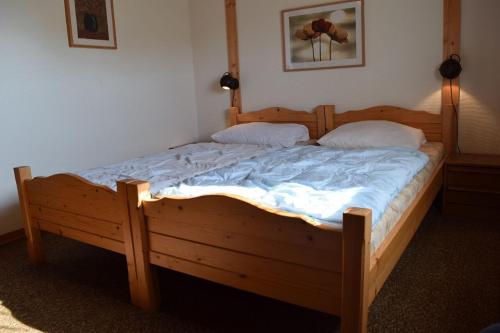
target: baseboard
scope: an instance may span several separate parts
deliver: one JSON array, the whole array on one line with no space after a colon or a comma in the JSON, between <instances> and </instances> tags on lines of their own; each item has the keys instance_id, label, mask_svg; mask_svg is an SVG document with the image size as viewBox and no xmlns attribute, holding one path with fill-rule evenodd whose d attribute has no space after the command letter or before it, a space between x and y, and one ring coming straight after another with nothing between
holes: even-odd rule
<instances>
[{"instance_id":1,"label":"baseboard","mask_svg":"<svg viewBox=\"0 0 500 333\"><path fill-rule=\"evenodd\" d=\"M0 246L4 245L11 242L18 240L24 237L25 237L24 230L25 229L20 229L1 235L0 236Z\"/></svg>"}]
</instances>

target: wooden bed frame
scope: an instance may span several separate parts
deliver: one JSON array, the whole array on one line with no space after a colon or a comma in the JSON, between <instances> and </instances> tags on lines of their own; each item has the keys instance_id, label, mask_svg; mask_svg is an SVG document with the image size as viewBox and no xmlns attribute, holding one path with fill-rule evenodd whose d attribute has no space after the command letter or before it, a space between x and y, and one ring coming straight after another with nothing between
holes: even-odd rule
<instances>
[{"instance_id":1,"label":"wooden bed frame","mask_svg":"<svg viewBox=\"0 0 500 333\"><path fill-rule=\"evenodd\" d=\"M341 316L342 332L366 332L368 308L402 254L421 222L443 184L442 160L420 193L375 253L370 253L371 229L371 209L351 208L344 213L342 230L321 229L310 224L309 217L274 210L235 196L225 195L204 196L191 199L177 199L167 198L142 201L142 206L130 214L135 214L132 224L140 225L144 259L155 265L171 269L305 307ZM384 119L407 124L420 128L433 140L441 141L441 116L432 114L389 107L378 107L336 115L331 108L325 111L325 120L328 130L352 121L375 119ZM232 124L239 123L239 118L248 121L268 121L263 112L240 114L231 109ZM141 183L139 192L147 193L150 186L146 183ZM147 282L154 275L146 270L141 280ZM140 205L134 196L128 206ZM150 287L151 297L158 294ZM128 185L131 192L135 185Z\"/></svg>"},{"instance_id":2,"label":"wooden bed frame","mask_svg":"<svg viewBox=\"0 0 500 333\"><path fill-rule=\"evenodd\" d=\"M139 253L134 252L134 247L140 247L141 238L133 239L129 201L127 190L127 183L140 185L136 180L128 180L117 182L117 192L105 186L92 183L74 174L58 174L47 177L32 178L31 167L23 166L14 169L30 261L36 265L43 263L41 231L52 233L116 252L125 255L127 264L129 284L132 303L144 309L154 309L158 303L153 301L154 297L143 297L152 294L148 292L150 285L138 280L143 274L145 262ZM313 113L302 111L293 111L282 108L269 108L258 113L263 121L276 122L282 120L306 125L309 129L312 137L317 138L325 134L325 110L333 110L333 106L317 106ZM230 111L230 118L240 123L245 122L245 116L235 114L234 109Z\"/></svg>"},{"instance_id":3,"label":"wooden bed frame","mask_svg":"<svg viewBox=\"0 0 500 333\"><path fill-rule=\"evenodd\" d=\"M136 270L136 264L134 256L132 234L130 224L126 181L117 182L117 192L105 186L94 184L74 174L58 174L47 177L40 177L32 178L30 167L23 166L14 169L18 192L21 211L23 219L29 257L30 261L37 266L44 261L42 248L41 231L48 232L106 249L126 256L129 284L132 303L143 308L147 308L147 304L143 304L139 293Z\"/></svg>"},{"instance_id":4,"label":"wooden bed frame","mask_svg":"<svg viewBox=\"0 0 500 333\"><path fill-rule=\"evenodd\" d=\"M344 213L342 230L320 228L311 224L311 219L306 216L275 210L235 196L219 195L206 196L190 199L150 199L149 183L135 180L118 182L118 191L90 183L77 176L65 174L32 179L30 169L26 167L15 168L30 257L35 264L42 261L40 230L58 234L126 255L132 303L144 309L154 310L159 303L154 266L160 266L308 308L340 316L342 332L366 332L368 308L407 246L441 187L443 181L442 160L428 181L394 228L374 253L370 252L371 230L371 209L351 208ZM319 138L326 131L353 120L386 119L422 128L430 140L442 141L442 123L440 115L389 107L378 107L335 115L333 106L320 106L313 114L276 108L242 114L235 108L229 109L231 124L258 121L303 123L310 129L312 138Z\"/></svg>"}]
</instances>

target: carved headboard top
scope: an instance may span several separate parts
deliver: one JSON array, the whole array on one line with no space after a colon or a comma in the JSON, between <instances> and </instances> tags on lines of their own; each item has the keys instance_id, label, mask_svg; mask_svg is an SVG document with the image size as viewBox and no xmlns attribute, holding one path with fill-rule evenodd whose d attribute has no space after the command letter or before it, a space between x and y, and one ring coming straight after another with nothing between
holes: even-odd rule
<instances>
[{"instance_id":1,"label":"carved headboard top","mask_svg":"<svg viewBox=\"0 0 500 333\"><path fill-rule=\"evenodd\" d=\"M440 114L435 114L424 111L416 111L393 106L376 106L370 108L350 111L342 113L336 113L329 110L325 112L326 119L325 121L327 132L347 123L368 120L386 120L399 123L416 128L422 129L428 141L443 142L442 118Z\"/></svg>"},{"instance_id":2,"label":"carved headboard top","mask_svg":"<svg viewBox=\"0 0 500 333\"><path fill-rule=\"evenodd\" d=\"M315 108L312 113L305 111L296 111L281 107L270 107L258 111L241 113L237 107L233 107L229 109L229 118L231 126L239 124L254 122L287 123L293 123L302 124L308 127L310 136L313 139L318 139L326 133L325 114L328 112L334 113L335 107L332 105L320 105Z\"/></svg>"}]
</instances>

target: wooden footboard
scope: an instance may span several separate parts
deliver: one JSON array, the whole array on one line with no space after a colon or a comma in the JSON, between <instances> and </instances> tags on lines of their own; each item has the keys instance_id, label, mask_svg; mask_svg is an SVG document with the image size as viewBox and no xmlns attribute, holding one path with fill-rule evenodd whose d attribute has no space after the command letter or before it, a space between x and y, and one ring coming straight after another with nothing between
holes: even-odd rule
<instances>
[{"instance_id":1,"label":"wooden footboard","mask_svg":"<svg viewBox=\"0 0 500 333\"><path fill-rule=\"evenodd\" d=\"M29 257L34 264L40 264L43 259L40 231L45 231L126 255L131 293L133 303L139 305L136 294L137 282L130 224L128 210L127 189L126 182L118 182L116 192L104 186L93 184L78 176L69 174L60 174L47 177L32 178L30 167L19 167L14 169L18 189L19 199L25 227Z\"/></svg>"},{"instance_id":2,"label":"wooden footboard","mask_svg":"<svg viewBox=\"0 0 500 333\"><path fill-rule=\"evenodd\" d=\"M149 242L149 259L151 263L238 288L285 301L291 303L335 314L340 314L341 281L341 234L317 229L296 218L275 215L233 198L222 196L211 196L186 200L164 199L152 202L148 201L143 203Z\"/></svg>"},{"instance_id":3,"label":"wooden footboard","mask_svg":"<svg viewBox=\"0 0 500 333\"><path fill-rule=\"evenodd\" d=\"M136 218L132 217L132 228L143 235L142 251L137 251L136 256L142 256L146 262L143 282L153 285L154 274L148 271L149 263L258 294L327 313L342 316L344 325L355 327L357 323L366 321L367 309L362 308L366 303L365 270L369 262L369 245L371 225L371 210L353 209L347 212L344 217L347 226L345 232L321 229L305 222L300 216L259 208L238 198L227 196L205 196L184 200L165 198L157 200L143 200L141 209L135 211ZM143 295L158 295L150 287ZM132 193L137 184L128 184L128 192ZM132 196L130 207L137 197Z\"/></svg>"},{"instance_id":4,"label":"wooden footboard","mask_svg":"<svg viewBox=\"0 0 500 333\"><path fill-rule=\"evenodd\" d=\"M143 263L139 279L144 285L142 294L147 304L158 304L154 275L149 264L163 267L304 307L341 316L342 332L365 332L367 328L368 308L411 239L442 185L442 164L440 164L387 239L375 253L370 253L371 229L371 209L351 208L344 213L342 230L321 229L306 222L308 217L270 209L244 199L227 195L213 195L187 199L164 198L156 200L142 200L142 207L136 204L149 188L147 183L127 183L130 202L129 207L137 206L131 213L132 229L137 242L141 242L140 246L135 246L137 263Z\"/></svg>"}]
</instances>

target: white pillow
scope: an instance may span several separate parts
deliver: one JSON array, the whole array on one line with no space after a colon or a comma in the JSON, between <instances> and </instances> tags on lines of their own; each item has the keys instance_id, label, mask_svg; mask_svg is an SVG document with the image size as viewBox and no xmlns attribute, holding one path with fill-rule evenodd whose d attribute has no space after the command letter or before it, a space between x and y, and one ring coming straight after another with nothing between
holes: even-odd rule
<instances>
[{"instance_id":1,"label":"white pillow","mask_svg":"<svg viewBox=\"0 0 500 333\"><path fill-rule=\"evenodd\" d=\"M372 120L349 123L341 126L323 136L318 142L320 145L339 148L355 149L364 148L397 147L405 147L417 149L422 145L426 143L426 139L422 130L418 129L394 122L382 120Z\"/></svg>"},{"instance_id":2,"label":"white pillow","mask_svg":"<svg viewBox=\"0 0 500 333\"><path fill-rule=\"evenodd\" d=\"M309 140L309 132L306 126L298 124L277 124L261 122L254 122L250 123L236 125L218 132L212 135L213 140L220 143L231 144L251 144L268 145L284 147L289 147L294 146L297 142Z\"/></svg>"}]
</instances>

